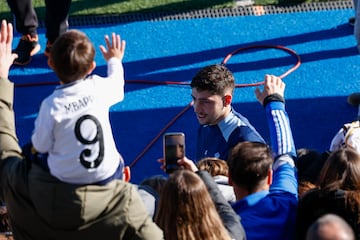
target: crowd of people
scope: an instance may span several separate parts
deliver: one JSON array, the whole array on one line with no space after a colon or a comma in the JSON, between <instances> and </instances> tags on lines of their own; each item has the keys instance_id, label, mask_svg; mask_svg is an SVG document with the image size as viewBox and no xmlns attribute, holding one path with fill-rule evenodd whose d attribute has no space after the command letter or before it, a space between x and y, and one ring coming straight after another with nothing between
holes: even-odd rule
<instances>
[{"instance_id":1,"label":"crowd of people","mask_svg":"<svg viewBox=\"0 0 360 240\"><path fill-rule=\"evenodd\" d=\"M60 86L42 102L30 143L19 147L14 118L14 85L9 78L10 66L19 61L29 61L31 54L27 54L25 60L22 52L12 50L13 36L13 25L2 20L0 34L0 200L6 206L10 229L15 239L177 239L181 240L196 239L275 239L279 240L348 239L360 239L360 123L357 119L342 126L330 144L329 151L322 153L309 149L296 149L284 98L285 84L278 76L265 75L263 86L255 89L255 97L262 106L268 123L270 140L268 144L246 117L235 110L232 105L235 83L234 75L224 64L217 64L206 66L197 72L190 84L194 110L199 123L196 147L196 157L193 161L185 156L177 161L179 169L166 176L154 176L137 185L131 184L129 167L125 166L121 154L116 150L108 114L109 106L124 99L124 72L122 64L126 44L117 33L105 37L105 45L99 48L107 63L108 76L104 78L91 74L96 66L94 59L95 48L83 32L75 30L59 32L50 42L48 53L48 63L59 78ZM63 15L61 22L66 26L67 14ZM73 108L75 102L82 102L81 107ZM165 159L158 159L164 169ZM10 6L16 2L8 0Z\"/></svg>"}]
</instances>

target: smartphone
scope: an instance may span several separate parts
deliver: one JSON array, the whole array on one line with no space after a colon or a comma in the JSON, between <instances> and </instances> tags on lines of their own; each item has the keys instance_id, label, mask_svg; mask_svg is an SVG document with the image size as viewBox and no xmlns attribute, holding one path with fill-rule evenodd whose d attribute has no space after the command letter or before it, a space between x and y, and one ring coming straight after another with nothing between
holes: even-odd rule
<instances>
[{"instance_id":1,"label":"smartphone","mask_svg":"<svg viewBox=\"0 0 360 240\"><path fill-rule=\"evenodd\" d=\"M177 165L177 160L184 157L185 155L185 134L181 132L172 132L168 133L163 134L163 145L164 153L165 167L166 173L170 174L171 173L176 170L180 168L178 164Z\"/></svg>"}]
</instances>

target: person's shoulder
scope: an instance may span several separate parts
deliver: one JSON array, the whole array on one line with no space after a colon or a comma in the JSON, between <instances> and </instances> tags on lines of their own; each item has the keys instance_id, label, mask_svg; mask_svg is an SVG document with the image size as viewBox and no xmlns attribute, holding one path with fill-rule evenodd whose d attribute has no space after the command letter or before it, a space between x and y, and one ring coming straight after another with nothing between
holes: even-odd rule
<instances>
[{"instance_id":1,"label":"person's shoulder","mask_svg":"<svg viewBox=\"0 0 360 240\"><path fill-rule=\"evenodd\" d=\"M220 128L229 128L233 129L241 127L251 126L247 118L238 112L236 112L233 108L232 111L218 124Z\"/></svg>"},{"instance_id":2,"label":"person's shoulder","mask_svg":"<svg viewBox=\"0 0 360 240\"><path fill-rule=\"evenodd\" d=\"M43 99L40 106L41 108L48 107L52 107L54 104L54 99L55 99L57 94L56 91L54 91Z\"/></svg>"},{"instance_id":3,"label":"person's shoulder","mask_svg":"<svg viewBox=\"0 0 360 240\"><path fill-rule=\"evenodd\" d=\"M228 115L232 117L230 118L237 118L242 120L245 119L247 120L247 118L242 114L233 108L232 107L230 114Z\"/></svg>"},{"instance_id":4,"label":"person's shoulder","mask_svg":"<svg viewBox=\"0 0 360 240\"><path fill-rule=\"evenodd\" d=\"M128 211L139 211L140 209L144 209L145 211L145 206L144 206L140 195L138 191L136 186L132 184L119 179L118 180L114 180L109 184L102 188L104 192L112 192L114 197L113 201L117 201L118 202L116 203L121 205L121 211L125 214L132 214Z\"/></svg>"},{"instance_id":5,"label":"person's shoulder","mask_svg":"<svg viewBox=\"0 0 360 240\"><path fill-rule=\"evenodd\" d=\"M227 201L228 202L232 203L236 202L236 198L233 187L227 184L219 183L217 183L217 185L219 188L221 192Z\"/></svg>"},{"instance_id":6,"label":"person's shoulder","mask_svg":"<svg viewBox=\"0 0 360 240\"><path fill-rule=\"evenodd\" d=\"M116 189L117 190L113 191L114 203L115 208L118 210L116 214L121 217L121 219L125 220L124 224L128 224L130 229L132 228L139 233L139 237L143 239L163 239L163 233L161 229L153 222L139 193L136 185L131 184L126 182L122 180L114 180L110 185L114 184ZM109 186L110 190L114 186Z\"/></svg>"},{"instance_id":7,"label":"person's shoulder","mask_svg":"<svg viewBox=\"0 0 360 240\"><path fill-rule=\"evenodd\" d=\"M124 181L120 179L115 179L108 184L104 186L100 186L94 185L94 189L98 189L99 188L103 189L103 191L113 191L118 197L123 196L125 196L125 198L129 197L130 198L133 193L136 193L137 195L137 190L136 186L128 182ZM91 187L91 185L88 185L87 188Z\"/></svg>"}]
</instances>

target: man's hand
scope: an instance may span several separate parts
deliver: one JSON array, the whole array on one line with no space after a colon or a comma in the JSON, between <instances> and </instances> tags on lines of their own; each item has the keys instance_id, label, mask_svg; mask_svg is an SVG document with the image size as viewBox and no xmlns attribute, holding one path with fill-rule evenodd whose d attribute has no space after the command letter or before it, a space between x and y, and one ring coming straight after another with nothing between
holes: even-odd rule
<instances>
[{"instance_id":1,"label":"man's hand","mask_svg":"<svg viewBox=\"0 0 360 240\"><path fill-rule=\"evenodd\" d=\"M284 97L285 84L282 80L282 79L276 76L272 75L265 75L264 89L261 92L259 88L256 88L255 90L255 94L258 101L263 105L264 99L268 96L272 94L278 94L282 97Z\"/></svg>"},{"instance_id":2,"label":"man's hand","mask_svg":"<svg viewBox=\"0 0 360 240\"><path fill-rule=\"evenodd\" d=\"M0 37L0 77L3 78L8 79L9 70L14 60L18 57L17 54L13 54L12 51L13 31L13 27L11 23L7 23L6 20L2 20L1 24Z\"/></svg>"}]
</instances>

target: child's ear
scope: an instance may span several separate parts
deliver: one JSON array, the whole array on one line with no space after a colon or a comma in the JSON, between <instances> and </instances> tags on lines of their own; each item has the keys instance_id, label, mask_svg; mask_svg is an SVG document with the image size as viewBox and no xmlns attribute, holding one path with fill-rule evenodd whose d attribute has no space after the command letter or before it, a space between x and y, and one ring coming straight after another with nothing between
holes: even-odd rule
<instances>
[{"instance_id":1,"label":"child's ear","mask_svg":"<svg viewBox=\"0 0 360 240\"><path fill-rule=\"evenodd\" d=\"M96 66L96 62L94 61L93 61L88 71L88 75L92 73Z\"/></svg>"},{"instance_id":2,"label":"child's ear","mask_svg":"<svg viewBox=\"0 0 360 240\"><path fill-rule=\"evenodd\" d=\"M131 173L130 168L129 166L125 166L123 170L123 180L126 182L130 182L131 177Z\"/></svg>"}]
</instances>

